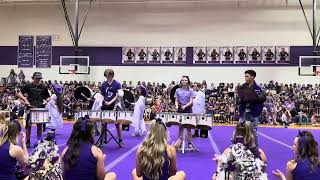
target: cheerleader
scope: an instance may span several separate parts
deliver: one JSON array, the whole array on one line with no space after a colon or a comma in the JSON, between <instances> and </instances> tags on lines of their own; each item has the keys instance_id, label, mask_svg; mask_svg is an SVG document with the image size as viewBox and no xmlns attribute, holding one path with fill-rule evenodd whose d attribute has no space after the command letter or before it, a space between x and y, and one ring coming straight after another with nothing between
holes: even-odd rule
<instances>
[{"instance_id":1,"label":"cheerleader","mask_svg":"<svg viewBox=\"0 0 320 180\"><path fill-rule=\"evenodd\" d=\"M145 125L143 116L145 108L147 91L143 86L139 86L138 91L139 97L136 103L132 103L134 104L134 110L133 125L135 129L135 134L134 132L133 136L142 136L143 134L146 130L146 125Z\"/></svg>"},{"instance_id":2,"label":"cheerleader","mask_svg":"<svg viewBox=\"0 0 320 180\"><path fill-rule=\"evenodd\" d=\"M48 127L52 129L51 130L55 135L55 129L64 127L63 126L63 114L62 116L63 110L63 90L61 86L59 84L55 83L54 85L53 83L53 90L50 101L48 102L47 107L49 111L50 122Z\"/></svg>"}]
</instances>

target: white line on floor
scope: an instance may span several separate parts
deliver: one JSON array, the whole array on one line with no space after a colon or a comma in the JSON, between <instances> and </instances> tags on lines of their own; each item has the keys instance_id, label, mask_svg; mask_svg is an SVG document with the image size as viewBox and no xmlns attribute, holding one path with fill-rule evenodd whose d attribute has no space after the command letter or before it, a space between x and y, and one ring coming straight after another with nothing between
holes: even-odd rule
<instances>
[{"instance_id":1,"label":"white line on floor","mask_svg":"<svg viewBox=\"0 0 320 180\"><path fill-rule=\"evenodd\" d=\"M221 153L217 145L213 139L213 137L211 135L210 130L208 133L208 137L215 152L215 154L219 154L220 156Z\"/></svg>"},{"instance_id":2,"label":"white line on floor","mask_svg":"<svg viewBox=\"0 0 320 180\"><path fill-rule=\"evenodd\" d=\"M123 160L136 150L142 142L139 143L139 144L135 146L125 153L110 163L106 166L105 165L105 170L108 171L118 164L120 162Z\"/></svg>"},{"instance_id":3,"label":"white line on floor","mask_svg":"<svg viewBox=\"0 0 320 180\"><path fill-rule=\"evenodd\" d=\"M264 137L279 144L289 148L289 149L293 149L291 148L293 147L285 143L275 139L267 135L260 132L257 133Z\"/></svg>"}]
</instances>

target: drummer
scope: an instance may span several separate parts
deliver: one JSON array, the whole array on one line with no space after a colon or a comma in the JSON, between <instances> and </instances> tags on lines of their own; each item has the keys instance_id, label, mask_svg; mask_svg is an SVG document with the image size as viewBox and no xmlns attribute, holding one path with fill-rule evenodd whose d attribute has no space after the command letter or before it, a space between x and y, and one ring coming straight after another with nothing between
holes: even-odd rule
<instances>
[{"instance_id":1,"label":"drummer","mask_svg":"<svg viewBox=\"0 0 320 180\"><path fill-rule=\"evenodd\" d=\"M192 109L192 113L194 114L201 115L205 114L205 95L201 90L201 84L199 83L194 83L193 88L193 89L195 93L195 97L193 101ZM199 131L200 130L196 129L194 134L193 137L199 137Z\"/></svg>"},{"instance_id":2,"label":"drummer","mask_svg":"<svg viewBox=\"0 0 320 180\"><path fill-rule=\"evenodd\" d=\"M30 78L32 78L32 82L30 84L26 84L21 90L21 92L18 92L17 95L19 98L23 100L26 106L32 106L32 108L45 108L46 103L50 100L50 96L47 87L45 87L45 85L40 82L42 78L42 74L39 72L34 72L33 76ZM30 146L30 142L31 128L32 124L30 121L30 112L26 117L26 134L27 138L26 145L28 149ZM40 140L41 138L43 125L41 124L37 124L37 139ZM23 95L25 94L29 95L27 97L27 98Z\"/></svg>"},{"instance_id":3,"label":"drummer","mask_svg":"<svg viewBox=\"0 0 320 180\"><path fill-rule=\"evenodd\" d=\"M190 85L190 80L188 76L182 76L180 83L180 87L175 91L175 96L174 94L175 100L175 105L177 114L178 113L192 113L192 106L195 95L194 91L189 87ZM195 149L194 148L191 141L192 140L192 136L191 129L189 128L187 129L188 135L188 140L189 140L188 144L188 148L191 150ZM183 137L184 133L184 129L181 125L179 128L178 136L181 140Z\"/></svg>"},{"instance_id":4,"label":"drummer","mask_svg":"<svg viewBox=\"0 0 320 180\"><path fill-rule=\"evenodd\" d=\"M101 110L113 110L115 109L115 105L118 99L118 90L122 89L121 88L121 84L118 81L114 79L114 70L110 69L106 69L104 73L104 75L106 79L107 80L103 82L101 86L101 93L104 97L104 101L102 104ZM121 124L117 123L115 125L117 130L117 134L119 139L119 143L122 148L124 144L122 138ZM104 128L106 128L105 125Z\"/></svg>"}]
</instances>

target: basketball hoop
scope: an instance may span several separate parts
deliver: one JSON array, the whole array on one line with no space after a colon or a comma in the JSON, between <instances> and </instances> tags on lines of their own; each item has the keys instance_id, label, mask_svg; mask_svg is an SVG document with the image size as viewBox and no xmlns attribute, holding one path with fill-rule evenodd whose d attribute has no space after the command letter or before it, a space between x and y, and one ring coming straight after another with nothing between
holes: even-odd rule
<instances>
[{"instance_id":1,"label":"basketball hoop","mask_svg":"<svg viewBox=\"0 0 320 180\"><path fill-rule=\"evenodd\" d=\"M76 74L76 70L68 70L69 74Z\"/></svg>"}]
</instances>

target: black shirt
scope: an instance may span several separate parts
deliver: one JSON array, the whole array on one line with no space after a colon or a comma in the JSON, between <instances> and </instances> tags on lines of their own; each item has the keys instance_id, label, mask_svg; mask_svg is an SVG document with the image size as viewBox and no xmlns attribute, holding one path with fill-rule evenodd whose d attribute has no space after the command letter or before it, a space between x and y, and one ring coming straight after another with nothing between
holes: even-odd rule
<instances>
[{"instance_id":1,"label":"black shirt","mask_svg":"<svg viewBox=\"0 0 320 180\"><path fill-rule=\"evenodd\" d=\"M42 108L44 107L43 103L43 99L44 100L50 97L48 90L43 84L36 85L32 83L30 83L23 87L21 91L22 94L28 94L28 98L27 98L30 103L31 106L38 108Z\"/></svg>"},{"instance_id":2,"label":"black shirt","mask_svg":"<svg viewBox=\"0 0 320 180\"><path fill-rule=\"evenodd\" d=\"M244 60L246 57L246 53L244 52L240 52L238 55L240 59L240 60Z\"/></svg>"}]
</instances>

